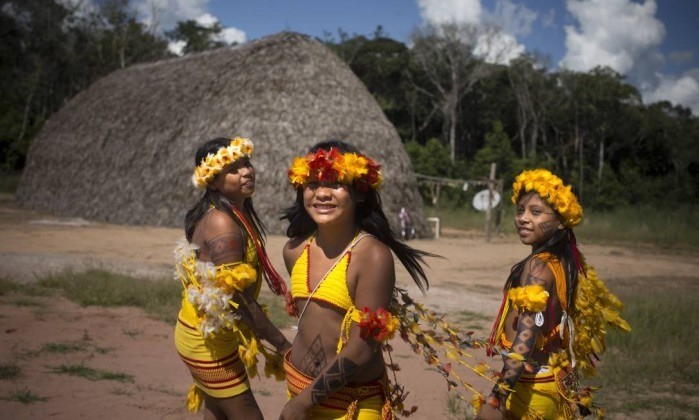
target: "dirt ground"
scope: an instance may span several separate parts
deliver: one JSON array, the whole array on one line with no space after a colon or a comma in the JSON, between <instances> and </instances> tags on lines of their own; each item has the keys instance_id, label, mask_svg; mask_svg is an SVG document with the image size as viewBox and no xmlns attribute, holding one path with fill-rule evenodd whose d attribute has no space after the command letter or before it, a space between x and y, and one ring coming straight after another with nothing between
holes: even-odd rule
<instances>
[{"instance_id":1,"label":"dirt ground","mask_svg":"<svg viewBox=\"0 0 699 420\"><path fill-rule=\"evenodd\" d=\"M194 419L202 416L189 414L183 406L190 380L187 370L176 354L172 341L173 326L148 318L140 309L122 308L82 307L63 298L44 298L20 299L14 295L0 296L0 364L14 363L21 368L21 377L11 380L0 380L0 414L7 419L53 418L58 419L96 418L113 419ZM68 269L79 271L95 267L144 278L170 277L172 270L172 248L182 233L180 229L120 226L52 216L18 209L10 196L0 196L0 277L17 282L32 282L39 276ZM500 288L511 266L526 255L527 249L513 237L499 237L487 243L479 235L445 231L439 240L411 240L412 246L441 255L446 259L432 259L428 270L431 286L426 296L422 296L403 270L398 272L398 284L410 291L411 296L453 319L469 325L478 337L484 337L500 304ZM581 244L583 252L612 289L630 279L651 279L671 273L675 276L696 279L699 254L677 255L647 248ZM450 414L445 381L434 369L427 366L399 340L394 340L394 360L403 367L397 379L409 392L408 405L419 405L419 410L412 418L448 418ZM252 382L253 390L266 418L275 420L285 401L284 384L256 377ZM134 382L98 381L54 373L57 366L82 364L91 368L133 375ZM283 272L281 250L285 237L268 237L268 252L278 271ZM82 350L63 354L39 351L51 343L81 343ZM27 392L45 399L28 404L7 400L8 395ZM468 377L483 392L488 385ZM485 359L482 353L474 352L474 360ZM289 329L284 332L291 338L294 333Z\"/></svg>"}]
</instances>

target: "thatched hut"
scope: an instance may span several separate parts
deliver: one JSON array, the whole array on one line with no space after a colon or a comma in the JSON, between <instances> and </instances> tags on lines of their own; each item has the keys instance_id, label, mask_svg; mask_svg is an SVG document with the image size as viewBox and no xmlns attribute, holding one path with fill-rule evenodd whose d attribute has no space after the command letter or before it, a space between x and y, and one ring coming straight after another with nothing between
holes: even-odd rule
<instances>
[{"instance_id":1,"label":"thatched hut","mask_svg":"<svg viewBox=\"0 0 699 420\"><path fill-rule=\"evenodd\" d=\"M190 183L196 147L210 138L222 136L240 136L252 138L256 147L253 162L258 173L255 206L271 233L283 233L286 227L279 219L280 211L293 202L293 192L288 183L286 170L293 156L304 153L312 144L330 137L340 138L356 145L383 165L385 183L382 192L385 209L395 226L401 205L411 211L419 232L427 233L415 176L398 134L366 88L345 63L320 42L300 34L282 33L242 45L148 64L137 65L112 73L75 97L49 120L32 145L16 197L21 206L63 215L124 224L182 226L185 212L200 196Z\"/></svg>"}]
</instances>

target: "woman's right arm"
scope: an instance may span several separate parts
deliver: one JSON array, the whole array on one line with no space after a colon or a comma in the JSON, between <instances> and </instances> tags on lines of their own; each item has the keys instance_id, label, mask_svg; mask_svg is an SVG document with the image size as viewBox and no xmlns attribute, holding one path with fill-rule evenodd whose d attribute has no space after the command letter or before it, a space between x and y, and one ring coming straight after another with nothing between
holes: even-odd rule
<instances>
[{"instance_id":1,"label":"woman's right arm","mask_svg":"<svg viewBox=\"0 0 699 420\"><path fill-rule=\"evenodd\" d=\"M520 308L518 313L516 331L510 351L513 357L503 357L502 378L497 382L510 390L514 388L525 368L525 363L530 357L535 349L537 337L542 324L537 321L537 313L529 308ZM520 281L522 287L535 286L540 286L549 293L555 281L553 274L542 261L535 258L531 258L525 265ZM486 404L478 417L482 419L502 418L505 402L511 392L503 389L497 384L493 389L489 399L494 404ZM541 311L543 316L545 309Z\"/></svg>"},{"instance_id":2,"label":"woman's right arm","mask_svg":"<svg viewBox=\"0 0 699 420\"><path fill-rule=\"evenodd\" d=\"M242 263L244 252L244 239L239 226L228 216L220 211L212 214L206 226L208 233L205 237L205 242L211 261L217 266L228 264ZM260 337L274 346L278 352L284 352L290 348L290 343L277 327L270 321L257 301L252 298L252 291L255 285L251 285L244 293L238 293L234 294L234 300L239 306L237 311L244 323Z\"/></svg>"}]
</instances>

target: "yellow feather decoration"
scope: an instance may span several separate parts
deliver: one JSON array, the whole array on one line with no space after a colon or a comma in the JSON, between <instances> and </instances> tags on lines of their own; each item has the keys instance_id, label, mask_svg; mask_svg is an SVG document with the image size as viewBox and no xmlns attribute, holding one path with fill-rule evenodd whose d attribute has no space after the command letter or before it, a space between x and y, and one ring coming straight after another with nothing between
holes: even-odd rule
<instances>
[{"instance_id":1,"label":"yellow feather decoration","mask_svg":"<svg viewBox=\"0 0 699 420\"><path fill-rule=\"evenodd\" d=\"M542 311L546 308L546 304L548 300L549 294L541 285L529 285L527 286L513 288L508 291L508 297L515 308L524 310L530 312L538 312Z\"/></svg>"}]
</instances>

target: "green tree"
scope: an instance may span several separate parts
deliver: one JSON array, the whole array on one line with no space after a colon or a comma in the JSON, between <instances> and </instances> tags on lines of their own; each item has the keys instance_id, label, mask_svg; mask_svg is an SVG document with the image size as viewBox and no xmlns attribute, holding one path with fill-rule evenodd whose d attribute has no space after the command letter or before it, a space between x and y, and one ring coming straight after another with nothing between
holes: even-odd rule
<instances>
[{"instance_id":1,"label":"green tree","mask_svg":"<svg viewBox=\"0 0 699 420\"><path fill-rule=\"evenodd\" d=\"M423 146L414 141L406 143L405 147L413 165L414 172L424 175L440 177L451 177L453 168L449 159L449 151L440 140L436 138L432 138Z\"/></svg>"},{"instance_id":2,"label":"green tree","mask_svg":"<svg viewBox=\"0 0 699 420\"><path fill-rule=\"evenodd\" d=\"M503 129L503 124L499 121L492 122L492 131L487 134L484 146L480 148L474 157L470 167L470 177L473 179L482 179L488 177L491 163L496 163L497 167L497 177L506 180L513 180L516 173L521 170L520 162L512 148L510 139L507 133Z\"/></svg>"},{"instance_id":3,"label":"green tree","mask_svg":"<svg viewBox=\"0 0 699 420\"><path fill-rule=\"evenodd\" d=\"M349 36L346 32L339 30L339 41L327 32L322 41L347 63L357 76L372 94L387 117L394 125L402 139L412 139L410 112L408 106L408 93L409 85L406 79L406 69L409 63L409 50L406 45L388 37L379 25L371 38L360 35Z\"/></svg>"},{"instance_id":4,"label":"green tree","mask_svg":"<svg viewBox=\"0 0 699 420\"><path fill-rule=\"evenodd\" d=\"M482 43L488 37L495 37L494 33L485 31L483 27L465 24L446 24L437 26L428 26L416 29L412 37L413 45L411 57L421 72L414 79L422 78L422 82L415 83L415 89L426 96L432 102L433 110L430 115L437 111L442 115L445 124L444 135L449 145L451 164L455 163L457 155L457 128L459 121L459 110L461 102L465 95L471 92L477 82L488 74L490 67L485 61L477 57L474 52L478 43Z\"/></svg>"},{"instance_id":5,"label":"green tree","mask_svg":"<svg viewBox=\"0 0 699 420\"><path fill-rule=\"evenodd\" d=\"M534 56L523 55L511 62L507 68L507 72L509 83L517 103L516 111L518 129L517 134L520 144L520 156L524 159L529 157L536 158L540 144L547 145L547 124L549 115L548 111L558 106L558 99L557 90L551 83L545 69Z\"/></svg>"},{"instance_id":6,"label":"green tree","mask_svg":"<svg viewBox=\"0 0 699 420\"><path fill-rule=\"evenodd\" d=\"M134 12L127 0L110 0L100 3L100 8L89 11L67 2L52 0L0 0L0 52L2 56L0 63L0 104L3 110L0 120L0 170L17 170L22 169L30 141L42 127L45 121L69 99L98 79L114 70L139 62L157 59L167 56L167 42L136 21Z\"/></svg>"},{"instance_id":7,"label":"green tree","mask_svg":"<svg viewBox=\"0 0 699 420\"><path fill-rule=\"evenodd\" d=\"M218 22L209 27L200 24L194 20L178 21L176 28L165 33L167 37L175 41L184 41L185 45L182 53L186 54L205 51L221 47L226 44L216 39L216 35L221 34L222 28Z\"/></svg>"}]
</instances>

